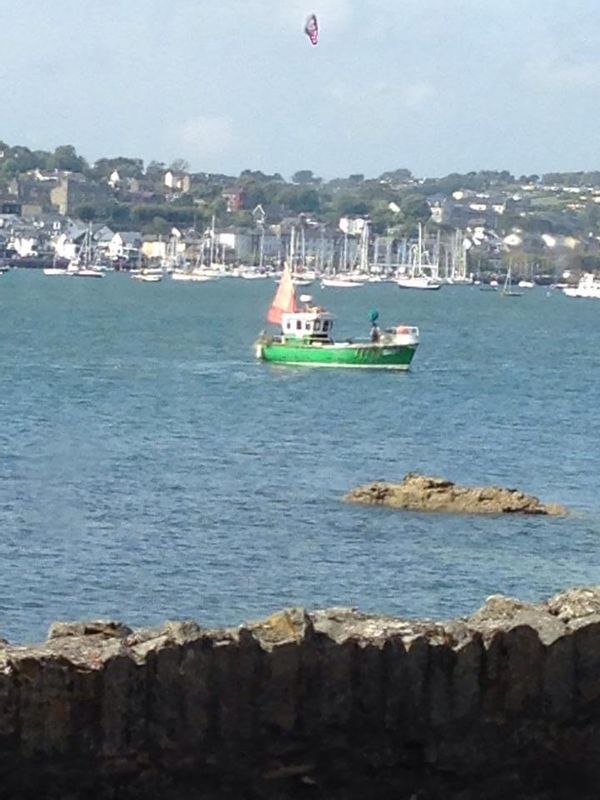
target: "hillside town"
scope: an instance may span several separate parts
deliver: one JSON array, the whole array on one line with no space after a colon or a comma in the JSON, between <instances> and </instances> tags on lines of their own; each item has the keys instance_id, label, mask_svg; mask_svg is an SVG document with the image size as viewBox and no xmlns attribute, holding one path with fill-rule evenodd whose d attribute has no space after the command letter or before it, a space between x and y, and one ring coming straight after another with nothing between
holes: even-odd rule
<instances>
[{"instance_id":1,"label":"hillside town","mask_svg":"<svg viewBox=\"0 0 600 800\"><path fill-rule=\"evenodd\" d=\"M509 263L515 275L546 282L600 268L600 172L513 176L507 171L470 172L437 178L419 178L403 167L372 178L358 175L324 181L309 170L301 170L286 181L281 175L245 170L239 176L193 172L182 159L169 165L125 157L100 159L90 166L71 146L58 147L53 153L0 143L0 260L9 266L40 267L74 260L85 246L93 249L95 264L125 270L153 267L176 268L201 262L231 269L238 267L278 268L288 259L299 268L310 267L326 273L350 271L359 265L373 273L391 271L410 261L418 236L427 260L447 276L457 274L485 277L502 274Z\"/></svg>"}]
</instances>

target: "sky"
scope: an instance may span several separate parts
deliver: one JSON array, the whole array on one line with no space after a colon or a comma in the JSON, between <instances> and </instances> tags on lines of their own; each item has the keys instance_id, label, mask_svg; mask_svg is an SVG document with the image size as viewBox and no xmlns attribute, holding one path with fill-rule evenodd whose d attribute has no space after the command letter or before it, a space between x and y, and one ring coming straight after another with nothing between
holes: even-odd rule
<instances>
[{"instance_id":1,"label":"sky","mask_svg":"<svg viewBox=\"0 0 600 800\"><path fill-rule=\"evenodd\" d=\"M0 141L48 150L69 143L91 162L102 157L126 156L166 162L184 158L192 170L239 174L244 168L280 173L287 178L302 168L326 179L358 173L371 177L404 166L421 178L482 169L507 169L515 174L600 169L600 2L596 0L92 0L0 0L2 43L0 50ZM320 43L314 48L302 31L308 14L315 12L320 22Z\"/></svg>"}]
</instances>

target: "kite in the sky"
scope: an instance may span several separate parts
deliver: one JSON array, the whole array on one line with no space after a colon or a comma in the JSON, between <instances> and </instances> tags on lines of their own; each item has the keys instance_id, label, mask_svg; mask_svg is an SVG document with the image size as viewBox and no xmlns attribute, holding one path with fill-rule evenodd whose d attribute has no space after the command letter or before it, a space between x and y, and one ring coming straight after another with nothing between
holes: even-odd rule
<instances>
[{"instance_id":1,"label":"kite in the sky","mask_svg":"<svg viewBox=\"0 0 600 800\"><path fill-rule=\"evenodd\" d=\"M311 43L313 46L318 44L319 30L317 18L315 14L311 14L307 19L305 26L304 31L309 38Z\"/></svg>"}]
</instances>

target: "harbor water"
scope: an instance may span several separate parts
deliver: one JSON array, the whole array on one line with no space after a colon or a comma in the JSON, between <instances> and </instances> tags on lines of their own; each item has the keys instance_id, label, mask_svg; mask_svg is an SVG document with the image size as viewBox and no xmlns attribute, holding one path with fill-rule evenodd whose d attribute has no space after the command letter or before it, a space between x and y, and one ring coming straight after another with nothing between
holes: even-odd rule
<instances>
[{"instance_id":1,"label":"harbor water","mask_svg":"<svg viewBox=\"0 0 600 800\"><path fill-rule=\"evenodd\" d=\"M367 336L370 310L378 309L382 324L418 324L422 342L409 373L277 367L256 362L252 347L275 287L271 280L144 284L115 273L102 280L48 278L38 271L20 269L0 278L0 635L16 642L41 639L56 619L115 618L137 625L190 616L205 624L235 624L292 604L312 608L341 605L398 615L442 617L471 612L491 593L504 592L535 601L571 585L600 583L600 495L596 482L600 443L600 304L537 288L516 299L470 287L446 287L436 292L403 291L390 284L374 284L350 291L313 288L314 297L335 312L338 337ZM377 479L399 480L408 471L427 472L465 483L511 485L573 509L569 518L479 517L419 514L346 505L341 498L351 486Z\"/></svg>"}]
</instances>

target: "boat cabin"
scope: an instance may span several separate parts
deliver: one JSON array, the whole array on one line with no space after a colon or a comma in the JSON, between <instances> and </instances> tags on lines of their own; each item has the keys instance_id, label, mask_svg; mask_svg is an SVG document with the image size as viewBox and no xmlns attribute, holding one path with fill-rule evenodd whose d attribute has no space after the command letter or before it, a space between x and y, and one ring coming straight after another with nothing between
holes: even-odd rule
<instances>
[{"instance_id":1,"label":"boat cabin","mask_svg":"<svg viewBox=\"0 0 600 800\"><path fill-rule=\"evenodd\" d=\"M303 339L314 342L331 342L334 316L324 309L316 307L305 307L302 311L286 313L282 315L281 325L283 338Z\"/></svg>"}]
</instances>

